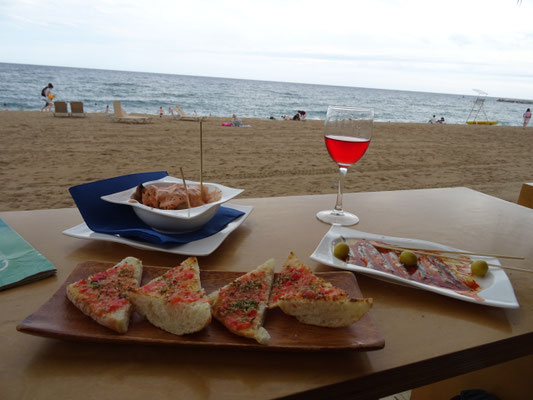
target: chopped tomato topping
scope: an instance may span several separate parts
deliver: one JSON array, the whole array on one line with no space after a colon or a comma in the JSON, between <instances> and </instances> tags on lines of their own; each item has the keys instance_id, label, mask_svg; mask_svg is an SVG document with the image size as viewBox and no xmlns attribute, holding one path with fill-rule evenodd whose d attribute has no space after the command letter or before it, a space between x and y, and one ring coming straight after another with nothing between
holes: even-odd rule
<instances>
[{"instance_id":1,"label":"chopped tomato topping","mask_svg":"<svg viewBox=\"0 0 533 400\"><path fill-rule=\"evenodd\" d=\"M202 300L207 301L204 290L200 286L198 281L194 280L195 276L195 270L187 265L182 264L170 270L157 279L139 289L139 291L148 294L163 295L170 304L186 303L190 303Z\"/></svg>"},{"instance_id":2,"label":"chopped tomato topping","mask_svg":"<svg viewBox=\"0 0 533 400\"><path fill-rule=\"evenodd\" d=\"M83 296L83 300L89 304L92 312L101 315L115 311L129 304L125 293L137 286L137 281L133 278L134 274L134 269L132 265L124 264L105 271L96 273L86 280L81 280L73 284Z\"/></svg>"},{"instance_id":3,"label":"chopped tomato topping","mask_svg":"<svg viewBox=\"0 0 533 400\"><path fill-rule=\"evenodd\" d=\"M243 276L241 279L235 281L229 286L219 291L219 300L221 305L218 311L223 318L224 322L230 329L237 330L242 330L247 329L260 322L257 317L260 305L266 303L268 299L268 286L265 280L265 274L263 270Z\"/></svg>"},{"instance_id":4,"label":"chopped tomato topping","mask_svg":"<svg viewBox=\"0 0 533 400\"><path fill-rule=\"evenodd\" d=\"M318 299L325 298L333 300L345 298L348 296L346 292L339 288L337 288L313 274L311 270L304 266L296 266L288 265L281 272L275 282L272 290L271 299L275 302L281 299L301 298L312 299Z\"/></svg>"}]
</instances>

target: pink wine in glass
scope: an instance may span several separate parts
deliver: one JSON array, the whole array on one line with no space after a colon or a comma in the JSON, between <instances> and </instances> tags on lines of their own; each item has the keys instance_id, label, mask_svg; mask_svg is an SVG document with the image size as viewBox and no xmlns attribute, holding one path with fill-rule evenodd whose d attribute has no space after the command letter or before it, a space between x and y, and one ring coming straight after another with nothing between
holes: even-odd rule
<instances>
[{"instance_id":1,"label":"pink wine in glass","mask_svg":"<svg viewBox=\"0 0 533 400\"><path fill-rule=\"evenodd\" d=\"M354 137L335 135L325 135L325 143L330 156L339 166L348 167L357 162L365 153L370 143L369 139L358 138Z\"/></svg>"}]
</instances>

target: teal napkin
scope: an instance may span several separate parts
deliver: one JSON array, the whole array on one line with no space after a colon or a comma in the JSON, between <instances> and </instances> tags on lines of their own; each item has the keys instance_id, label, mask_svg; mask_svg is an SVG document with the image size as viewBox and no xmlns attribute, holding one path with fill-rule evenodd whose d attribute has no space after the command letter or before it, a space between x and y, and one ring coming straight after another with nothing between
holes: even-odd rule
<instances>
[{"instance_id":1,"label":"teal napkin","mask_svg":"<svg viewBox=\"0 0 533 400\"><path fill-rule=\"evenodd\" d=\"M12 287L21 285L45 278L56 273L56 268L40 253L36 250L19 235L14 231L0 218L0 290L4 290Z\"/></svg>"}]
</instances>

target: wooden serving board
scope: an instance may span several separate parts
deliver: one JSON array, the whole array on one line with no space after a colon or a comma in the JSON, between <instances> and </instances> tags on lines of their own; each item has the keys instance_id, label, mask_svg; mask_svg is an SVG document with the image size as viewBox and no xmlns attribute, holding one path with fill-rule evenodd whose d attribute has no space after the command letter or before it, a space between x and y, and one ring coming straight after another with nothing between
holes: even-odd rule
<instances>
[{"instance_id":1,"label":"wooden serving board","mask_svg":"<svg viewBox=\"0 0 533 400\"><path fill-rule=\"evenodd\" d=\"M209 326L197 333L181 336L173 335L150 324L145 318L134 312L131 318L128 332L124 334L117 333L98 324L75 307L66 297L66 286L72 283L113 266L113 264L94 261L79 264L55 294L34 313L26 318L17 326L17 330L24 333L59 339L80 341L162 345L222 348L235 348L269 350L304 351L316 351L350 349L362 351L377 350L384 347L384 340L368 312L356 323L344 328L323 328L300 323L295 318L285 314L279 309L267 310L264 326L271 335L270 345L260 345L255 340L239 337L229 332L224 326L214 319ZM352 298L363 298L353 273L344 271L332 272L317 273L317 275L348 292ZM245 272L203 270L201 274L201 283L208 294L229 283ZM145 266L143 270L142 285L167 271L169 268Z\"/></svg>"}]
</instances>

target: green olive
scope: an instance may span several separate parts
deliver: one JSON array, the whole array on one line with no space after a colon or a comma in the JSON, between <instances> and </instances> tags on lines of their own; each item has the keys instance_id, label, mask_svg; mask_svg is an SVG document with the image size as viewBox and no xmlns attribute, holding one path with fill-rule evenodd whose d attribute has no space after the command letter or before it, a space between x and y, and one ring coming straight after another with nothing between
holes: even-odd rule
<instances>
[{"instance_id":1,"label":"green olive","mask_svg":"<svg viewBox=\"0 0 533 400\"><path fill-rule=\"evenodd\" d=\"M346 260L348 257L350 249L349 248L348 244L347 244L343 242L337 244L334 248L333 253L335 257L342 260Z\"/></svg>"},{"instance_id":2,"label":"green olive","mask_svg":"<svg viewBox=\"0 0 533 400\"><path fill-rule=\"evenodd\" d=\"M406 266L416 266L417 264L417 258L416 254L410 251L402 251L399 258L401 263L405 265Z\"/></svg>"},{"instance_id":3,"label":"green olive","mask_svg":"<svg viewBox=\"0 0 533 400\"><path fill-rule=\"evenodd\" d=\"M482 260L477 260L471 263L471 270L473 274L478 276L483 277L485 276L488 270L488 265L486 261Z\"/></svg>"}]
</instances>

